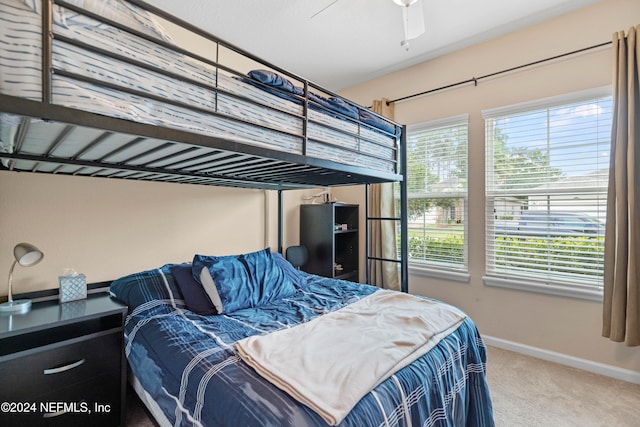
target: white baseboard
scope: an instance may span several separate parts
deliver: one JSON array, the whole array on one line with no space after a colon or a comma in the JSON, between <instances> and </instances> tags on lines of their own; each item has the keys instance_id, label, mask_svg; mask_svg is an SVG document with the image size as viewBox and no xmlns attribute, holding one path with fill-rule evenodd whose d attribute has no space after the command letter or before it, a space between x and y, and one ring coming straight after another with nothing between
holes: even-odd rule
<instances>
[{"instance_id":1,"label":"white baseboard","mask_svg":"<svg viewBox=\"0 0 640 427\"><path fill-rule=\"evenodd\" d=\"M486 344L496 347L564 365L594 373L637 384L640 384L640 372L621 368L568 355L543 349L498 338L482 335Z\"/></svg>"}]
</instances>

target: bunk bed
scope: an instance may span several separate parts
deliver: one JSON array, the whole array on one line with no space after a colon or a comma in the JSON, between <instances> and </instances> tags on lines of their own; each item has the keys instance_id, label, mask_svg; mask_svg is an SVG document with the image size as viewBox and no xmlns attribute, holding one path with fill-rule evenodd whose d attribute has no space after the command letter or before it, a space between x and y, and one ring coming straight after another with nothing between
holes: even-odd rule
<instances>
[{"instance_id":1,"label":"bunk bed","mask_svg":"<svg viewBox=\"0 0 640 427\"><path fill-rule=\"evenodd\" d=\"M403 127L309 81L254 56L139 0L0 0L0 168L12 171L250 188L281 191L311 187L400 182L402 205L407 205ZM456 319L439 333L429 335L430 350L400 369L375 381L369 390L339 415L296 397L296 393L272 384L239 350L240 342L309 324L384 295L378 288L310 275L294 269L287 261L267 250L235 256L195 256L192 264L173 264L119 278L110 284L110 292L129 306L125 335L126 353L135 390L161 425L477 425L493 425L491 403L485 379L486 349L472 320L455 308L431 300L404 295L413 303L430 305ZM241 260L244 266L251 259L276 275L259 283L278 289L239 301L218 290L225 308L193 306L194 288L203 300L203 271L215 276L221 265L235 265ZM193 53L175 43L162 24L167 22L211 42L212 49L207 55ZM404 232L401 265L404 291L407 285L406 236ZM241 72L232 58L241 58ZM406 213L401 220L406 231Z\"/></svg>"}]
</instances>

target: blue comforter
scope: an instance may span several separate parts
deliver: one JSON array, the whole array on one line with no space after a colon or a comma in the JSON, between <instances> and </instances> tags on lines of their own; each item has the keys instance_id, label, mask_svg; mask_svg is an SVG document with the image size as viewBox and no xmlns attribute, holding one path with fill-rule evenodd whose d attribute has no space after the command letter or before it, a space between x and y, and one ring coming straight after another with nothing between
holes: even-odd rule
<instances>
[{"instance_id":1,"label":"blue comforter","mask_svg":"<svg viewBox=\"0 0 640 427\"><path fill-rule=\"evenodd\" d=\"M188 310L171 274L171 265L136 274L115 281L111 287L112 294L129 305L130 313L126 321L125 350L132 371L148 394L157 402L171 425L232 426L323 426L327 425L320 416L262 378L239 358L233 344L242 338L286 328L338 309L377 291L374 287L309 275L306 286L292 296L255 308L249 308L222 315L200 316ZM456 331L444 339L427 354L382 383L360 401L340 425L357 427L370 426L493 426L492 406L485 378L486 348L473 322L468 317Z\"/></svg>"},{"instance_id":2,"label":"blue comforter","mask_svg":"<svg viewBox=\"0 0 640 427\"><path fill-rule=\"evenodd\" d=\"M310 103L309 108L321 111L327 114L334 112L339 114L334 116L339 118L348 117L366 124L392 135L400 135L400 130L391 122L384 119L368 110L349 103L340 98L334 97L325 97L310 91L309 96ZM289 100L297 103L301 103L305 93L303 88L295 86L291 81L274 72L266 70L252 70L248 73L249 79L242 80L281 98ZM259 85L254 84L254 80L263 84ZM276 91L270 88L276 88ZM297 95L292 96L288 94Z\"/></svg>"}]
</instances>

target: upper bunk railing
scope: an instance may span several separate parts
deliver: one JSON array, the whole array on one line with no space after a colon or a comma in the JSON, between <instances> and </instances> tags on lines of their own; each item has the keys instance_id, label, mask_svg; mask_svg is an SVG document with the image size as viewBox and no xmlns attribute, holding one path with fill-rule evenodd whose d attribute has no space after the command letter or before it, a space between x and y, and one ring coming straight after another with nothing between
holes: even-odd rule
<instances>
[{"instance_id":1,"label":"upper bunk railing","mask_svg":"<svg viewBox=\"0 0 640 427\"><path fill-rule=\"evenodd\" d=\"M137 0L126 1L181 29L214 44L215 54L213 59L185 49L177 44L151 36L121 23L62 0L42 0L42 103L55 105L52 89L54 76L60 77L181 108L218 118L247 125L286 137L301 138L301 155L306 157L310 140L329 149L334 148L375 159L389 160L375 152L363 152L361 144L366 143L374 147L393 150L393 171L385 175L402 181L401 163L403 134L401 126L314 83L260 58L193 25L144 2ZM116 52L96 46L84 40L75 39L55 31L53 12L54 5L61 7L141 39L167 50L199 62L214 70L215 82L210 84ZM54 43L66 44L85 51L98 54L120 63L125 64L209 91L214 97L214 109L206 108L164 96L139 90L116 82L110 82L57 67L54 60ZM301 122L301 133L294 132L269 125L232 116L218 110L218 96L231 98L291 117ZM302 93L289 93L277 87L268 86L229 65L222 62L220 58L221 48L254 62L259 67L274 71L301 85ZM218 85L218 79L222 70L238 80L250 81L253 86L261 87L286 98L292 99L301 106L301 112L293 112L228 90ZM388 124L393 128L392 132L378 128L339 111L332 110L312 99L312 94L335 98L358 111L367 110L368 114ZM311 124L327 131L351 137L358 141L356 147L348 147L336 142L312 136L308 131ZM345 122L354 124L355 130L348 130L312 117L311 110L327 112ZM366 131L383 134L395 141L394 146L390 147L371 137ZM234 146L242 147L244 142L234 142Z\"/></svg>"},{"instance_id":2,"label":"upper bunk railing","mask_svg":"<svg viewBox=\"0 0 640 427\"><path fill-rule=\"evenodd\" d=\"M239 47L234 45L164 11L140 0L125 0L161 18L202 37L214 43L218 46L222 46L242 56L301 83L303 88L303 96L292 95L277 88L272 88L286 95L299 98L303 104L304 127L303 131L305 142L308 138L306 125L309 120L308 114L311 103L316 108L327 111L327 108L309 99L312 90L316 90L325 95L339 99L355 108L362 109L367 109L346 98L287 70L265 60ZM339 112L332 111L331 113L339 115L341 119L357 123L358 127L363 127L385 133L395 137L398 142L401 134L401 126L387 118L368 109L368 112L382 120L393 124L395 128L393 133L381 130ZM173 49L183 54L202 61L236 75L246 77L240 72L217 61L210 61L201 56L169 44L164 42L160 43L168 48ZM253 82L260 86L267 86L257 80ZM161 42L147 37L143 37L152 42ZM356 136L367 139L358 132ZM64 0L54 0L63 4ZM369 140L373 143L377 141Z\"/></svg>"}]
</instances>

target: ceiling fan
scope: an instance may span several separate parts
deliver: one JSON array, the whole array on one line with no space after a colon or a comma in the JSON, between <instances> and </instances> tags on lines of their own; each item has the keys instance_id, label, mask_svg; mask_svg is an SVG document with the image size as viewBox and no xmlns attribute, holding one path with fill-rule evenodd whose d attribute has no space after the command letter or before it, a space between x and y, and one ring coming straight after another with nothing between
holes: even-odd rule
<instances>
[{"instance_id":1,"label":"ceiling fan","mask_svg":"<svg viewBox=\"0 0 640 427\"><path fill-rule=\"evenodd\" d=\"M403 14L404 38L401 42L400 45L408 51L409 49L409 40L413 40L421 35L425 32L423 7L422 6L422 0L391 0L396 4L403 8ZM311 19L325 11L338 2L340 0L334 0L323 8L312 15Z\"/></svg>"},{"instance_id":2,"label":"ceiling fan","mask_svg":"<svg viewBox=\"0 0 640 427\"><path fill-rule=\"evenodd\" d=\"M418 37L425 32L423 8L421 0L393 0L397 5L402 6L403 10L404 40L401 41L400 45L408 51L409 49L409 41Z\"/></svg>"}]
</instances>

